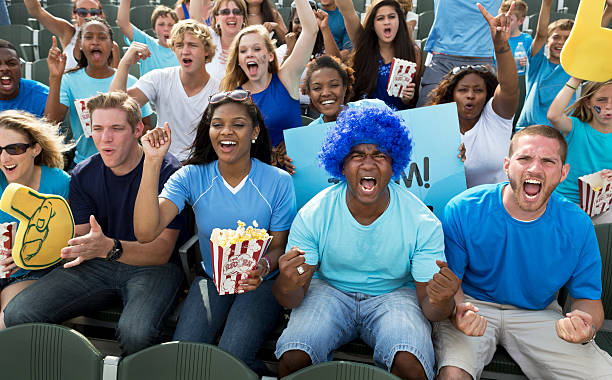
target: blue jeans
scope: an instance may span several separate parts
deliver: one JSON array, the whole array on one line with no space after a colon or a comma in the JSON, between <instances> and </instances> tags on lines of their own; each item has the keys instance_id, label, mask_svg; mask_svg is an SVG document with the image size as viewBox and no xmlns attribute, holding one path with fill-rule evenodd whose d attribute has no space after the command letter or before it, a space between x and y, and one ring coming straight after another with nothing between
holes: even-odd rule
<instances>
[{"instance_id":1,"label":"blue jeans","mask_svg":"<svg viewBox=\"0 0 612 380\"><path fill-rule=\"evenodd\" d=\"M292 350L300 350L308 354L314 364L331 360L335 349L359 337L374 350L374 360L377 365L390 370L396 354L401 351L409 352L419 360L429 379L434 379L434 352L431 337L431 325L420 309L415 289L409 288L399 288L390 293L377 296L372 296L360 293L345 293L333 287L323 280L313 278L303 302L292 311L288 325L277 342L275 355L279 359L286 352Z\"/></svg>"},{"instance_id":2,"label":"blue jeans","mask_svg":"<svg viewBox=\"0 0 612 380\"><path fill-rule=\"evenodd\" d=\"M0 25L9 25L11 24L9 16L7 7L6 2L5 0L0 0Z\"/></svg>"},{"instance_id":3,"label":"blue jeans","mask_svg":"<svg viewBox=\"0 0 612 380\"><path fill-rule=\"evenodd\" d=\"M100 259L92 259L72 268L58 267L13 298L5 309L5 322L8 327L23 323L34 322L61 323L66 320L90 312L106 308L115 303L118 298L122 299L123 309L117 328L117 337L124 355L130 354L160 342L163 325L173 306L179 292L184 276L179 266L173 263L157 266L136 266Z\"/></svg>"},{"instance_id":4,"label":"blue jeans","mask_svg":"<svg viewBox=\"0 0 612 380\"><path fill-rule=\"evenodd\" d=\"M219 295L213 280L207 277L197 277L192 284L182 309L174 336L174 340L214 344L216 337L221 333L219 347L239 358L254 371L261 375L266 375L268 371L263 362L255 358L261 346L276 326L281 309L272 292L273 279L265 280L256 290L236 295Z\"/></svg>"}]
</instances>

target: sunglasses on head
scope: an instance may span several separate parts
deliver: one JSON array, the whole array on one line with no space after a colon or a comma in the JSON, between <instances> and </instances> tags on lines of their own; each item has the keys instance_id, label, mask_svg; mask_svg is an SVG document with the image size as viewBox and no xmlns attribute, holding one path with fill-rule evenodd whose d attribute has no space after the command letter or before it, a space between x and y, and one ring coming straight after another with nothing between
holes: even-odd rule
<instances>
[{"instance_id":1,"label":"sunglasses on head","mask_svg":"<svg viewBox=\"0 0 612 380\"><path fill-rule=\"evenodd\" d=\"M2 151L6 151L9 155L20 155L26 152L28 148L35 145L35 143L14 143L16 144L11 144L4 146L5 147L0 146L0 153L1 155Z\"/></svg>"},{"instance_id":2,"label":"sunglasses on head","mask_svg":"<svg viewBox=\"0 0 612 380\"><path fill-rule=\"evenodd\" d=\"M483 65L463 65L465 66L460 66L452 68L452 75L456 75L467 70L472 69L484 73L489 72L489 68L487 66Z\"/></svg>"},{"instance_id":3,"label":"sunglasses on head","mask_svg":"<svg viewBox=\"0 0 612 380\"><path fill-rule=\"evenodd\" d=\"M229 16L231 12L234 16L239 16L243 15L243 11L242 10L238 8L234 8L230 10L229 8L223 8L225 9L221 9L218 11L218 15L227 16Z\"/></svg>"},{"instance_id":4,"label":"sunglasses on head","mask_svg":"<svg viewBox=\"0 0 612 380\"><path fill-rule=\"evenodd\" d=\"M313 10L317 10L318 8L317 3L315 1L311 0L309 0L309 4ZM296 4L295 1L291 3L291 8L296 8Z\"/></svg>"},{"instance_id":5,"label":"sunglasses on head","mask_svg":"<svg viewBox=\"0 0 612 380\"><path fill-rule=\"evenodd\" d=\"M216 104L222 101L227 98L236 101L240 102L244 101L248 99L252 102L251 93L247 90L234 90L232 91L223 92L212 95L209 98L209 104Z\"/></svg>"},{"instance_id":6,"label":"sunglasses on head","mask_svg":"<svg viewBox=\"0 0 612 380\"><path fill-rule=\"evenodd\" d=\"M80 17L87 17L88 15L93 16L100 16L102 15L102 11L101 9L93 8L89 9L89 10L85 8L76 8L74 12Z\"/></svg>"}]
</instances>

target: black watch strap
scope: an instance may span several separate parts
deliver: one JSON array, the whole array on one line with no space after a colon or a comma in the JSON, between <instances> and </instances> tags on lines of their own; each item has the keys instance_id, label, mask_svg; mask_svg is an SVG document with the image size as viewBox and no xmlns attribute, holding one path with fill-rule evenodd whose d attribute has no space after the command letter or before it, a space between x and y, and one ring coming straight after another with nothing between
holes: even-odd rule
<instances>
[{"instance_id":1,"label":"black watch strap","mask_svg":"<svg viewBox=\"0 0 612 380\"><path fill-rule=\"evenodd\" d=\"M114 243L113 248L109 251L107 255L106 260L113 261L115 261L119 259L122 255L123 251L121 243L118 239L113 239Z\"/></svg>"}]
</instances>

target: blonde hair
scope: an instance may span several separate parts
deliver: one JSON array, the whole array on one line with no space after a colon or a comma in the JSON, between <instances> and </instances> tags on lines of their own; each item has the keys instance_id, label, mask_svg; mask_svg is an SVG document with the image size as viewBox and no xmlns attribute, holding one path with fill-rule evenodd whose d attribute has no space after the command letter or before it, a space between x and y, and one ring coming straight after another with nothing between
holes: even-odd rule
<instances>
[{"instance_id":1,"label":"blonde hair","mask_svg":"<svg viewBox=\"0 0 612 380\"><path fill-rule=\"evenodd\" d=\"M515 6L513 12L519 20L522 18L526 17L528 9L528 5L522 0L504 0L500 6L499 13L505 13L509 10L512 3L514 2Z\"/></svg>"},{"instance_id":2,"label":"blonde hair","mask_svg":"<svg viewBox=\"0 0 612 380\"><path fill-rule=\"evenodd\" d=\"M248 77L247 76L239 65L238 59L239 53L239 45L242 38L247 34L254 33L262 37L266 46L268 53L273 55L274 59L268 66L268 72L274 74L279 71L278 60L276 55L274 42L270 37L268 30L262 25L252 25L241 30L234 38L228 56L226 68L226 73L220 85L220 91L229 91L235 89L248 81Z\"/></svg>"},{"instance_id":3,"label":"blonde hair","mask_svg":"<svg viewBox=\"0 0 612 380\"><path fill-rule=\"evenodd\" d=\"M205 59L205 63L209 63L215 55L216 46L213 41L209 30L207 26L199 22L192 19L188 19L184 20L181 20L172 27L170 40L168 42L168 46L174 51L174 45L178 42L182 42L184 38L185 33L190 32L201 41L204 47L209 53Z\"/></svg>"},{"instance_id":4,"label":"blonde hair","mask_svg":"<svg viewBox=\"0 0 612 380\"><path fill-rule=\"evenodd\" d=\"M101 93L89 99L87 103L87 108L90 115L97 109L118 109L126 112L127 117L127 121L134 131L137 125L141 120L141 112L138 103L132 98L122 91L114 91L106 93Z\"/></svg>"},{"instance_id":5,"label":"blonde hair","mask_svg":"<svg viewBox=\"0 0 612 380\"><path fill-rule=\"evenodd\" d=\"M59 125L48 122L44 119L40 119L33 115L27 112L16 110L7 110L0 113L0 128L5 128L19 133L23 135L32 143L36 143L41 147L41 151L39 155L35 157L34 164L47 166L51 168L64 169L64 160L63 153L68 151L74 147L74 144L68 144L64 143L64 138L59 131Z\"/></svg>"},{"instance_id":6,"label":"blonde hair","mask_svg":"<svg viewBox=\"0 0 612 380\"><path fill-rule=\"evenodd\" d=\"M243 12L243 23L241 28L248 26L247 7L245 0L217 0L214 4L211 13L213 17L212 27L215 32L221 37L221 30L218 26L217 21L217 16L220 8L223 3L227 3L232 2Z\"/></svg>"},{"instance_id":7,"label":"blonde hair","mask_svg":"<svg viewBox=\"0 0 612 380\"><path fill-rule=\"evenodd\" d=\"M571 115L586 123L590 123L593 119L593 113L591 109L587 104L587 100L588 100L595 95L595 93L605 86L612 85L612 79L605 82L587 82L583 85L582 90L582 95L577 99L575 103L570 106L566 109L566 113Z\"/></svg>"}]
</instances>

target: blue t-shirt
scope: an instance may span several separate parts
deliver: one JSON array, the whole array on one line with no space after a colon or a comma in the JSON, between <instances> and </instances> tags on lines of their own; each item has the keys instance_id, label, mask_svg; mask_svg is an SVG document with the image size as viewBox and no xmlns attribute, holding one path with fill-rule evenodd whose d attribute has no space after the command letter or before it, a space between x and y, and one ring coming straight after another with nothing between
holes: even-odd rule
<instances>
[{"instance_id":1,"label":"blue t-shirt","mask_svg":"<svg viewBox=\"0 0 612 380\"><path fill-rule=\"evenodd\" d=\"M43 117L49 90L48 86L36 81L22 78L19 85L19 93L15 98L8 100L0 100L0 111L9 110L20 110L28 112L39 117Z\"/></svg>"},{"instance_id":2,"label":"blue t-shirt","mask_svg":"<svg viewBox=\"0 0 612 380\"><path fill-rule=\"evenodd\" d=\"M89 223L89 215L94 215L104 234L108 237L126 241L136 241L133 224L134 216L134 206L141 180L144 160L144 154L137 167L127 174L122 176L115 175L104 163L98 152L77 165L72 172L72 179L70 185L70 204L74 219L76 225ZM170 176L181 167L181 163L171 154L165 154L160 171L158 191L160 191ZM186 223L184 214L179 214L169 224L167 228L180 230L185 229ZM175 254L173 260L177 260Z\"/></svg>"},{"instance_id":3,"label":"blue t-shirt","mask_svg":"<svg viewBox=\"0 0 612 380\"><path fill-rule=\"evenodd\" d=\"M518 130L522 129L528 126L539 124L552 126L547 117L548 109L559 92L570 78L570 75L565 72L560 64L553 64L544 54L545 47L541 48L535 56L531 57L531 45L527 50L528 63L525 80L526 80L526 94L524 106L519 117L516 128ZM575 93L571 99L570 104L575 102Z\"/></svg>"},{"instance_id":4,"label":"blue t-shirt","mask_svg":"<svg viewBox=\"0 0 612 380\"><path fill-rule=\"evenodd\" d=\"M587 123L585 123L572 116L572 129L565 137L568 144L568 149L566 163L570 164L570 170L565 180L557 186L556 191L571 201L579 205L580 201L578 182L578 177L597 172L604 169L612 169L612 133L605 134L596 130Z\"/></svg>"},{"instance_id":5,"label":"blue t-shirt","mask_svg":"<svg viewBox=\"0 0 612 380\"><path fill-rule=\"evenodd\" d=\"M601 296L601 276L602 264L595 232L590 219L579 207L554 192L549 199L545 213L537 220L525 222L512 218L502 204L502 190L507 183L477 186L467 190L453 198L446 206L443 221L446 255L450 267L458 277L463 279L462 286L465 293L479 300L510 305L525 309L543 310L556 298L556 292L565 285L573 298L598 300Z\"/></svg>"},{"instance_id":6,"label":"blue t-shirt","mask_svg":"<svg viewBox=\"0 0 612 380\"><path fill-rule=\"evenodd\" d=\"M344 23L344 19L338 7L332 11L326 10L322 8L329 16L328 20L328 24L337 46L341 50L352 50L352 44L347 31Z\"/></svg>"},{"instance_id":7,"label":"blue t-shirt","mask_svg":"<svg viewBox=\"0 0 612 380\"><path fill-rule=\"evenodd\" d=\"M69 174L58 168L52 168L42 165L41 168L41 177L38 192L44 194L53 194L62 196L64 199L68 199L70 178ZM14 222L19 223L17 219L11 215L1 210L0 211L0 223ZM0 171L0 191L2 194L8 185L5 175ZM10 277L18 277L27 273L27 270L20 269Z\"/></svg>"},{"instance_id":8,"label":"blue t-shirt","mask_svg":"<svg viewBox=\"0 0 612 380\"><path fill-rule=\"evenodd\" d=\"M410 106L403 103L400 97L390 96L387 91L387 87L389 79L392 62L385 64L381 57L379 55L378 60L378 71L377 84L373 94L371 96L372 98L379 99L383 101L390 107L395 110L402 110L406 109Z\"/></svg>"},{"instance_id":9,"label":"blue t-shirt","mask_svg":"<svg viewBox=\"0 0 612 380\"><path fill-rule=\"evenodd\" d=\"M213 279L213 268L210 247L210 236L214 228L229 229L236 229L238 219L250 224L255 219L260 227L270 231L285 231L289 229L296 213L296 200L291 178L289 174L277 168L267 165L252 157L250 172L242 183L234 189L234 194L225 183L218 169L218 160L204 165L186 165L172 175L165 185L159 197L169 199L181 212L186 203L192 206L195 215L204 270Z\"/></svg>"},{"instance_id":10,"label":"blue t-shirt","mask_svg":"<svg viewBox=\"0 0 612 380\"><path fill-rule=\"evenodd\" d=\"M132 24L133 36L134 41L146 44L149 49L151 56L144 60L140 61L140 76L142 76L148 72L156 69L175 66L179 66L178 60L174 52L170 48L161 46L157 40L139 29Z\"/></svg>"},{"instance_id":11,"label":"blue t-shirt","mask_svg":"<svg viewBox=\"0 0 612 380\"><path fill-rule=\"evenodd\" d=\"M261 92L252 94L252 99L261 111L273 146L277 146L284 140L283 131L287 129L295 128L301 126L301 113L299 99L293 99L290 95L285 87L279 79L277 74L273 74L272 80L266 89Z\"/></svg>"},{"instance_id":12,"label":"blue t-shirt","mask_svg":"<svg viewBox=\"0 0 612 380\"><path fill-rule=\"evenodd\" d=\"M470 0L457 0L453 1L439 0L434 0L435 18L425 48L427 52L437 52L451 55L475 57L490 57L494 55L493 45L488 24L476 5L479 1L491 15L496 15L503 0L486 0L482 1Z\"/></svg>"},{"instance_id":13,"label":"blue t-shirt","mask_svg":"<svg viewBox=\"0 0 612 380\"><path fill-rule=\"evenodd\" d=\"M385 294L401 287L415 287L414 282L428 282L439 270L435 260L445 260L443 234L440 223L433 213L419 200L405 188L393 182L389 182L390 202L386 210L372 224L365 226L358 223L350 212L346 203L347 181L343 181L333 186L325 189L312 199L300 210L291 227L287 247L296 246L305 251L306 263L318 266L313 278L321 278L334 287L345 292L357 292L373 295Z\"/></svg>"},{"instance_id":14,"label":"blue t-shirt","mask_svg":"<svg viewBox=\"0 0 612 380\"><path fill-rule=\"evenodd\" d=\"M111 77L100 79L90 77L85 71L85 67L76 71L62 76L60 94L60 103L69 108L70 116L70 121L73 137L76 143L76 149L74 161L77 163L98 152L92 138L84 136L83 129L76 108L75 101L86 100L98 94L107 92L114 77L114 73ZM148 103L141 109L142 117L149 116L152 112L151 108ZM130 75L127 81L128 88L137 82L137 79Z\"/></svg>"}]
</instances>

